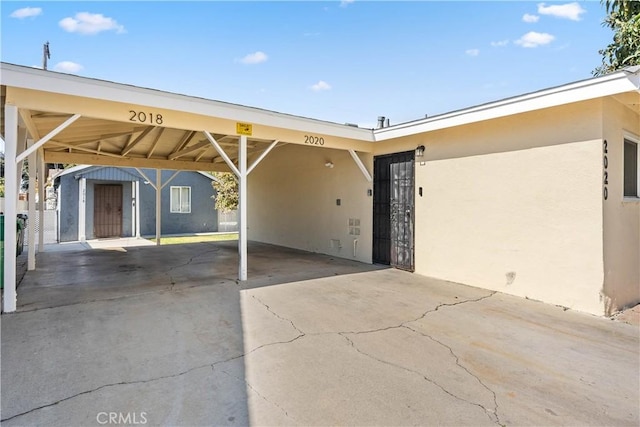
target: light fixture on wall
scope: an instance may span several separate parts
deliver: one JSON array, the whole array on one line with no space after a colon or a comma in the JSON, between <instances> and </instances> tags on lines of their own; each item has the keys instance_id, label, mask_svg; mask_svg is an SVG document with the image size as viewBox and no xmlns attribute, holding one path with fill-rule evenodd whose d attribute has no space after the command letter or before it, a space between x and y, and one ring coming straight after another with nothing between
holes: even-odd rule
<instances>
[{"instance_id":1,"label":"light fixture on wall","mask_svg":"<svg viewBox=\"0 0 640 427\"><path fill-rule=\"evenodd\" d=\"M424 156L425 146L423 145L419 145L415 150L415 156L419 158L421 158Z\"/></svg>"},{"instance_id":2,"label":"light fixture on wall","mask_svg":"<svg viewBox=\"0 0 640 427\"><path fill-rule=\"evenodd\" d=\"M325 167L329 168L333 168L334 166L334 164L330 161L329 161L325 163Z\"/></svg>"}]
</instances>

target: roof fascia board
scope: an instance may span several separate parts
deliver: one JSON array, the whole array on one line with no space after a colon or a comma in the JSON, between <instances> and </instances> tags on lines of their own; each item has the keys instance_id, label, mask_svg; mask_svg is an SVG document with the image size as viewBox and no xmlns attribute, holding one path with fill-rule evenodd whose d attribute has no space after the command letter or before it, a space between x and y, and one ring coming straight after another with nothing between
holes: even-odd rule
<instances>
[{"instance_id":1,"label":"roof fascia board","mask_svg":"<svg viewBox=\"0 0 640 427\"><path fill-rule=\"evenodd\" d=\"M640 78L637 71L631 74L625 70L599 78L587 80L537 92L469 108L421 120L417 122L410 122L386 128L373 130L376 141L382 141L442 129L538 110L632 91L638 91L638 82Z\"/></svg>"},{"instance_id":2,"label":"roof fascia board","mask_svg":"<svg viewBox=\"0 0 640 427\"><path fill-rule=\"evenodd\" d=\"M372 130L345 125L234 104L194 97L118 83L43 70L6 63L1 63L1 79L3 85L82 97L87 97L109 101L163 108L248 123L308 132L366 141L373 141Z\"/></svg>"}]
</instances>

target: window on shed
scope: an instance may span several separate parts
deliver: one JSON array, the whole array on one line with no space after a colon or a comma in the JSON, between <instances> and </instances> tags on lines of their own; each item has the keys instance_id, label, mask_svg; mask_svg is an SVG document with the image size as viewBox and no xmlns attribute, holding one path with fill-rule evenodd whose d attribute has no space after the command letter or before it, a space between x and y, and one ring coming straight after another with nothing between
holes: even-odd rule
<instances>
[{"instance_id":1,"label":"window on shed","mask_svg":"<svg viewBox=\"0 0 640 427\"><path fill-rule=\"evenodd\" d=\"M639 197L638 188L638 144L629 140L624 140L624 194L625 197Z\"/></svg>"},{"instance_id":2,"label":"window on shed","mask_svg":"<svg viewBox=\"0 0 640 427\"><path fill-rule=\"evenodd\" d=\"M170 190L170 213L191 213L191 188L187 186L171 186Z\"/></svg>"}]
</instances>

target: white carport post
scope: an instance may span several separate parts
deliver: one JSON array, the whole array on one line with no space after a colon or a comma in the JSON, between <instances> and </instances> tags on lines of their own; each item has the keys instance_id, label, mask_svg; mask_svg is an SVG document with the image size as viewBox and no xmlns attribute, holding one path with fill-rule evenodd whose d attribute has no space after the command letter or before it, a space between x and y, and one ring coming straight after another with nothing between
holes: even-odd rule
<instances>
[{"instance_id":1,"label":"white carport post","mask_svg":"<svg viewBox=\"0 0 640 427\"><path fill-rule=\"evenodd\" d=\"M155 188L156 192L156 246L161 244L160 240L161 232L161 193L162 187L161 183L162 177L162 169L156 169L156 184Z\"/></svg>"},{"instance_id":2,"label":"white carport post","mask_svg":"<svg viewBox=\"0 0 640 427\"><path fill-rule=\"evenodd\" d=\"M28 256L27 269L30 271L36 269L35 248L35 217L36 215L35 206L37 157L37 154L34 150L28 157L28 171L29 175L28 186L28 218L27 222L28 242ZM27 145L29 147L33 145L33 140L28 139Z\"/></svg>"},{"instance_id":3,"label":"white carport post","mask_svg":"<svg viewBox=\"0 0 640 427\"><path fill-rule=\"evenodd\" d=\"M135 238L141 238L140 227L140 184L139 180L134 181L135 185Z\"/></svg>"},{"instance_id":4,"label":"white carport post","mask_svg":"<svg viewBox=\"0 0 640 427\"><path fill-rule=\"evenodd\" d=\"M247 269L247 174L247 136L241 135L239 139L239 154L238 158L239 180L239 240L239 281L246 281L248 276Z\"/></svg>"},{"instance_id":5,"label":"white carport post","mask_svg":"<svg viewBox=\"0 0 640 427\"><path fill-rule=\"evenodd\" d=\"M44 232L45 228L44 221L44 211L46 203L45 188L45 183L46 179L45 174L45 166L43 153L42 149L39 149L37 157L37 166L38 192L39 196L40 208L38 212L39 216L38 250L38 252L44 251Z\"/></svg>"},{"instance_id":6,"label":"white carport post","mask_svg":"<svg viewBox=\"0 0 640 427\"><path fill-rule=\"evenodd\" d=\"M86 241L86 178L83 177L79 179L79 192L78 215L78 241L82 242Z\"/></svg>"},{"instance_id":7,"label":"white carport post","mask_svg":"<svg viewBox=\"0 0 640 427\"><path fill-rule=\"evenodd\" d=\"M3 311L6 313L15 311L17 302L16 287L16 249L17 241L16 237L17 229L16 219L17 211L17 193L18 189L17 170L18 120L18 108L14 105L7 104L5 106L5 208L4 212L5 216L4 229L5 234L4 249L4 270Z\"/></svg>"}]
</instances>

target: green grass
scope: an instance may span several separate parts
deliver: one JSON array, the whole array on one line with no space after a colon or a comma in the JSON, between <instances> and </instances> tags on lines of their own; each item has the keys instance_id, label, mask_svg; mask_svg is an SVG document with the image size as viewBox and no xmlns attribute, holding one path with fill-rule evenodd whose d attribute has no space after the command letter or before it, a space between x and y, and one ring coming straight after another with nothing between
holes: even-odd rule
<instances>
[{"instance_id":1,"label":"green grass","mask_svg":"<svg viewBox=\"0 0 640 427\"><path fill-rule=\"evenodd\" d=\"M161 244L164 245L178 244L193 243L205 242L218 241L229 241L238 239L238 233L223 233L225 234L203 235L177 236L173 237L161 237ZM149 238L150 241L154 242L157 240L154 238Z\"/></svg>"}]
</instances>

